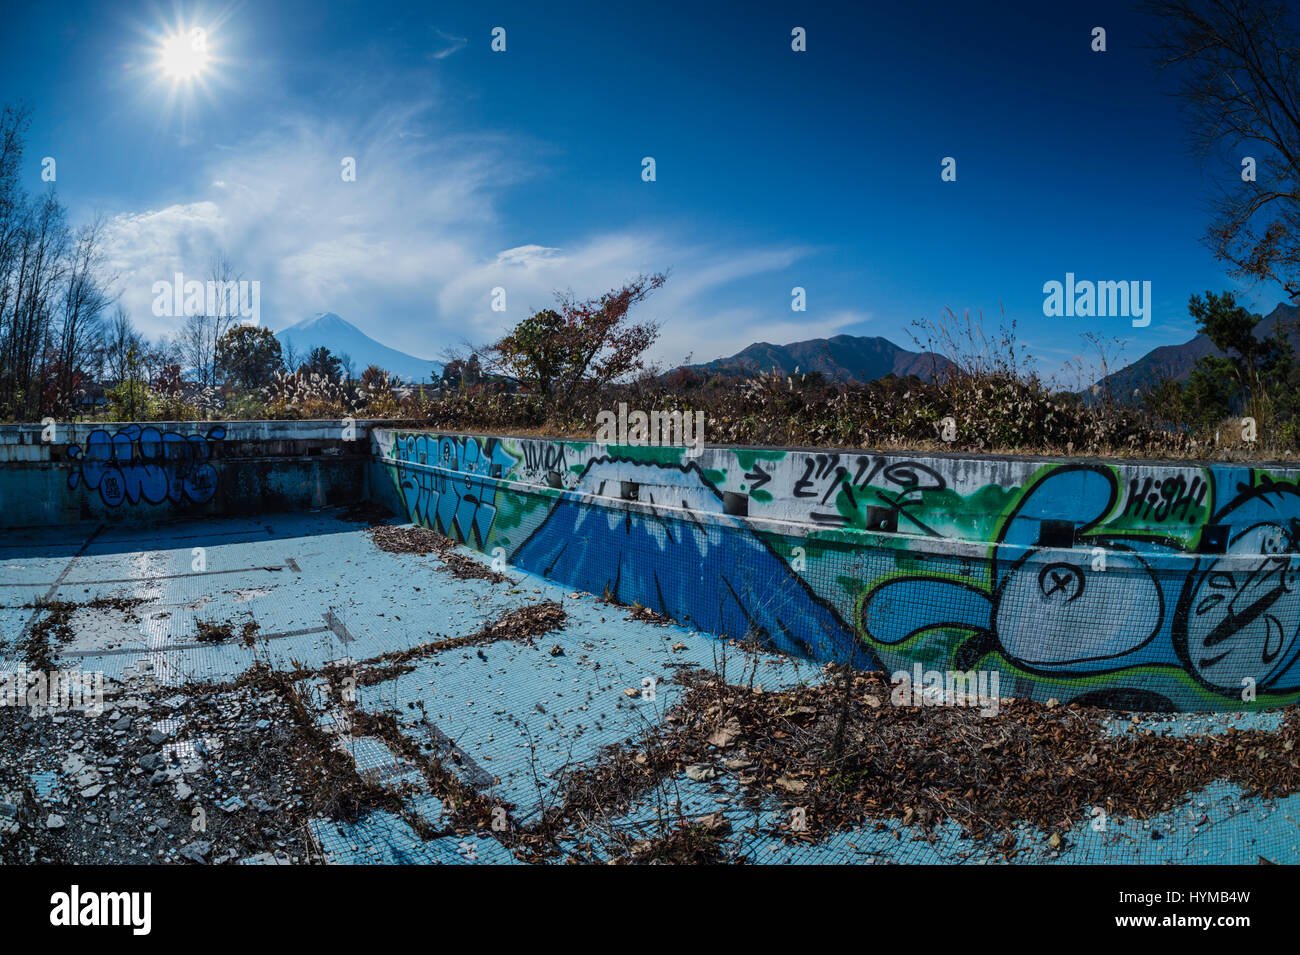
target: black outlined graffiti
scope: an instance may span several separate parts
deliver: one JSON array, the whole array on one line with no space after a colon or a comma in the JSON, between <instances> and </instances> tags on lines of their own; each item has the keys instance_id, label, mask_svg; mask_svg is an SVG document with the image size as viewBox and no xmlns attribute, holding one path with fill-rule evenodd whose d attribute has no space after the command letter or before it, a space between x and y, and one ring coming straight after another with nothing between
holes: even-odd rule
<instances>
[{"instance_id":1,"label":"black outlined graffiti","mask_svg":"<svg viewBox=\"0 0 1300 955\"><path fill-rule=\"evenodd\" d=\"M750 482L749 489L750 493L761 488L772 480L772 476L768 472L764 471L756 460L752 467L752 471L747 472L743 475L746 480Z\"/></svg>"},{"instance_id":2,"label":"black outlined graffiti","mask_svg":"<svg viewBox=\"0 0 1300 955\"><path fill-rule=\"evenodd\" d=\"M1185 584L1174 619L1173 645L1187 671L1208 689L1234 696L1243 690L1243 681L1252 681L1262 689L1285 692L1300 689L1300 677L1290 671L1300 649L1300 518L1300 492L1292 486L1268 482L1240 489L1238 495L1214 516L1215 523L1231 523L1236 528L1224 556L1200 559Z\"/></svg>"},{"instance_id":3,"label":"black outlined graffiti","mask_svg":"<svg viewBox=\"0 0 1300 955\"><path fill-rule=\"evenodd\" d=\"M540 473L554 470L564 472L569 465L566 459L567 445L557 442L535 441L520 441L520 449L523 454L523 471L533 473Z\"/></svg>"},{"instance_id":4,"label":"black outlined graffiti","mask_svg":"<svg viewBox=\"0 0 1300 955\"><path fill-rule=\"evenodd\" d=\"M847 513L857 512L862 507L883 506L893 513L895 522L902 518L913 530L931 536L941 535L910 511L923 503L925 492L944 490L948 483L935 469L918 461L892 461L884 457L857 456L858 462L851 479L847 467L840 464L841 456L837 454L820 454L807 458L802 476L793 486L792 495L797 498L819 498L818 507L826 507L836 502L838 494L843 494ZM834 511L810 510L809 519L820 525L846 526L851 520L838 509Z\"/></svg>"},{"instance_id":5,"label":"black outlined graffiti","mask_svg":"<svg viewBox=\"0 0 1300 955\"><path fill-rule=\"evenodd\" d=\"M218 473L209 460L211 442L222 440L226 434L224 426L214 426L204 434L184 435L131 424L111 433L98 429L88 436L84 448L73 444L68 450L69 457L81 465L68 476L70 490L82 485L88 490L98 491L104 504L114 508L124 504L159 504L165 501L203 503L212 499L218 487Z\"/></svg>"},{"instance_id":6,"label":"black outlined graffiti","mask_svg":"<svg viewBox=\"0 0 1300 955\"><path fill-rule=\"evenodd\" d=\"M1178 474L1158 482L1149 475L1139 483L1138 477L1131 479L1124 515L1135 519L1162 522L1167 520L1186 521L1192 508L1204 505L1209 485L1199 476L1193 476L1190 484L1184 475Z\"/></svg>"}]
</instances>

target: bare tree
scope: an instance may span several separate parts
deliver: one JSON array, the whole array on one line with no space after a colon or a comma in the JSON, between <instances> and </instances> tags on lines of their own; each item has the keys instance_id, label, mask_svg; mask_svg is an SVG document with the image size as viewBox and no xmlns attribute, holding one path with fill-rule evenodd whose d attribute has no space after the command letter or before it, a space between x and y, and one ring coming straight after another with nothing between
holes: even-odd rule
<instances>
[{"instance_id":1,"label":"bare tree","mask_svg":"<svg viewBox=\"0 0 1300 955\"><path fill-rule=\"evenodd\" d=\"M1158 46L1160 68L1180 74L1183 84L1178 94L1188 115L1194 149L1205 159L1217 152L1228 165L1205 240L1214 255L1228 264L1233 277L1277 282L1293 300L1300 299L1300 37L1287 4L1276 0L1148 0L1142 6L1164 23ZM1249 177L1247 158L1255 161L1254 178Z\"/></svg>"},{"instance_id":2,"label":"bare tree","mask_svg":"<svg viewBox=\"0 0 1300 955\"><path fill-rule=\"evenodd\" d=\"M219 250L210 259L209 278L216 291L215 304L209 299L209 311L214 313L206 317L209 324L210 378L206 383L215 386L218 382L221 371L219 367L219 343L229 328L239 320L238 286L243 274L236 275L230 259Z\"/></svg>"},{"instance_id":3,"label":"bare tree","mask_svg":"<svg viewBox=\"0 0 1300 955\"><path fill-rule=\"evenodd\" d=\"M182 356L183 363L200 385L209 385L214 378L213 360L215 352L215 342L212 335L213 324L206 315L192 315L187 317L185 323L177 334L177 340Z\"/></svg>"},{"instance_id":4,"label":"bare tree","mask_svg":"<svg viewBox=\"0 0 1300 955\"><path fill-rule=\"evenodd\" d=\"M56 368L56 387L60 402L64 405L72 401L82 368L88 364L100 343L100 317L111 301L107 283L101 274L102 258L99 248L104 220L97 219L78 231L71 249L63 293Z\"/></svg>"},{"instance_id":5,"label":"bare tree","mask_svg":"<svg viewBox=\"0 0 1300 955\"><path fill-rule=\"evenodd\" d=\"M161 337L156 342L150 343L140 340L136 349L137 360L146 379L152 383L163 377L168 367L175 366L178 370L184 361L183 351L179 341L173 338Z\"/></svg>"},{"instance_id":6,"label":"bare tree","mask_svg":"<svg viewBox=\"0 0 1300 955\"><path fill-rule=\"evenodd\" d=\"M64 275L68 238L63 209L51 192L35 202L23 205L15 238L16 246L9 273L3 280L8 285L6 314L0 317L0 407L7 407L12 415L29 416L40 409L42 394L48 382L47 357L54 346L52 323L59 287Z\"/></svg>"},{"instance_id":7,"label":"bare tree","mask_svg":"<svg viewBox=\"0 0 1300 955\"><path fill-rule=\"evenodd\" d=\"M209 264L208 280L202 313L188 316L177 337L185 365L200 385L215 387L221 379L219 344L223 336L240 319L238 290L242 275L237 274L229 258L222 251L213 254Z\"/></svg>"},{"instance_id":8,"label":"bare tree","mask_svg":"<svg viewBox=\"0 0 1300 955\"><path fill-rule=\"evenodd\" d=\"M66 409L78 381L97 360L99 316L111 301L101 269L99 246L102 222L96 221L71 234L64 210L53 190L32 198L21 188L19 175L30 111L24 106L6 106L0 109L0 416L23 417Z\"/></svg>"},{"instance_id":9,"label":"bare tree","mask_svg":"<svg viewBox=\"0 0 1300 955\"><path fill-rule=\"evenodd\" d=\"M132 323L126 309L119 303L105 330L102 349L103 353L104 374L110 381L119 382L126 378L128 367L128 356L133 348L140 352L141 340Z\"/></svg>"}]
</instances>

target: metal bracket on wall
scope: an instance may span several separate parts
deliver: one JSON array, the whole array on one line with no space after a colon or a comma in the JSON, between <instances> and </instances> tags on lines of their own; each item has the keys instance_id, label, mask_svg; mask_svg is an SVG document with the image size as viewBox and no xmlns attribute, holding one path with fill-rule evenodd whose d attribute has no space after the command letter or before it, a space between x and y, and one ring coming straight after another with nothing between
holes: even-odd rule
<instances>
[{"instance_id":1,"label":"metal bracket on wall","mask_svg":"<svg viewBox=\"0 0 1300 955\"><path fill-rule=\"evenodd\" d=\"M1074 522L1065 520L1041 520L1038 542L1038 546L1053 548L1072 548L1075 543L1076 526Z\"/></svg>"},{"instance_id":2,"label":"metal bracket on wall","mask_svg":"<svg viewBox=\"0 0 1300 955\"><path fill-rule=\"evenodd\" d=\"M723 493L723 508L724 514L735 516L748 516L749 494L728 491Z\"/></svg>"},{"instance_id":3,"label":"metal bracket on wall","mask_svg":"<svg viewBox=\"0 0 1300 955\"><path fill-rule=\"evenodd\" d=\"M1197 549L1198 553L1217 554L1226 554L1229 534L1229 525L1217 524L1210 524L1203 527L1199 540Z\"/></svg>"},{"instance_id":4,"label":"metal bracket on wall","mask_svg":"<svg viewBox=\"0 0 1300 955\"><path fill-rule=\"evenodd\" d=\"M875 506L867 506L865 510L865 526L867 530L893 533L897 533L897 512L894 508Z\"/></svg>"}]
</instances>

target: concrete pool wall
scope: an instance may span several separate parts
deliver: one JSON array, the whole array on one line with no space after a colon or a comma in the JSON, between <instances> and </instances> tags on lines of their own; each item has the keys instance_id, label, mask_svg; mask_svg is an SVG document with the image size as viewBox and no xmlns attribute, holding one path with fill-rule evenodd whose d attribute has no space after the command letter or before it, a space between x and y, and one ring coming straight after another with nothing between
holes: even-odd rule
<instances>
[{"instance_id":1,"label":"concrete pool wall","mask_svg":"<svg viewBox=\"0 0 1300 955\"><path fill-rule=\"evenodd\" d=\"M415 432L374 427L375 494L407 519L441 531L497 559L585 591L648 608L692 627L824 661L907 672L926 681L950 672L988 671L999 676L1000 695L1088 702L1125 709L1207 711L1269 708L1300 700L1300 472L1293 468L776 449L707 448L695 458L681 448L608 445L596 442Z\"/></svg>"},{"instance_id":2,"label":"concrete pool wall","mask_svg":"<svg viewBox=\"0 0 1300 955\"><path fill-rule=\"evenodd\" d=\"M951 672L997 674L1000 696L1084 701L1125 709L1207 711L1262 709L1300 700L1300 472L1294 468L786 449L707 448L693 458L684 449L404 430L374 422L312 421L70 425L0 426L0 528L80 522L153 521L378 501L403 519L434 528L498 560L582 591L641 606L696 629L813 659L910 673L921 682Z\"/></svg>"},{"instance_id":3,"label":"concrete pool wall","mask_svg":"<svg viewBox=\"0 0 1300 955\"><path fill-rule=\"evenodd\" d=\"M370 446L366 424L335 421L252 421L244 422L181 422L0 425L0 527L33 526L79 522L149 521L184 517L232 515L352 503L365 498Z\"/></svg>"}]
</instances>

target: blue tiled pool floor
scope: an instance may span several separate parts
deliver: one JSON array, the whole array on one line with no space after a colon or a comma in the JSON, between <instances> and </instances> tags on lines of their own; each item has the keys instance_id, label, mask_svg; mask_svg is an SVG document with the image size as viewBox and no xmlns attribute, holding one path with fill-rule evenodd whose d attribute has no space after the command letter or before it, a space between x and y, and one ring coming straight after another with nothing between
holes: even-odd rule
<instances>
[{"instance_id":1,"label":"blue tiled pool floor","mask_svg":"<svg viewBox=\"0 0 1300 955\"><path fill-rule=\"evenodd\" d=\"M0 655L7 670L22 663L19 643L41 600L72 602L71 639L57 646L60 665L105 674L110 694L146 684L159 689L232 680L256 662L301 673L470 635L508 613L553 600L567 611L564 627L527 642L508 640L451 648L414 657L407 671L357 689L357 706L368 713L393 713L410 738L438 737L457 748L454 770L488 800L512 805L515 825L532 825L555 800L563 772L590 762L605 748L654 730L682 693L673 676L682 666L739 674L769 690L822 679L817 664L749 651L679 626L637 621L624 609L508 567L505 582L456 577L435 554L387 553L339 509L174 523L145 528L118 524L9 531L0 543ZM1267 803L1218 786L1191 795L1185 805L1152 820L1108 820L1103 829L1081 824L1061 846L1051 847L1045 833L1020 831L1015 862L1300 862L1300 796ZM724 855L751 863L914 862L972 864L1007 861L1005 856L941 827L931 840L897 823L833 834L812 844L783 842L773 834L789 807L742 808L734 774L704 782L676 776L611 822L618 831L651 833L665 818L692 819L718 813L730 823ZM333 862L484 864L518 861L491 832L422 839L402 817L377 810L351 823L321 818L311 828L322 852ZM327 702L316 713L369 778L402 779L424 792L409 808L436 829L442 824L446 806L413 769L379 739L345 732ZM234 640L213 644L198 639L201 624L255 625L253 645ZM1162 721L1163 732L1217 732L1224 721L1194 717ZM95 598L128 598L129 610L86 608ZM611 842L593 852L616 852Z\"/></svg>"}]
</instances>

